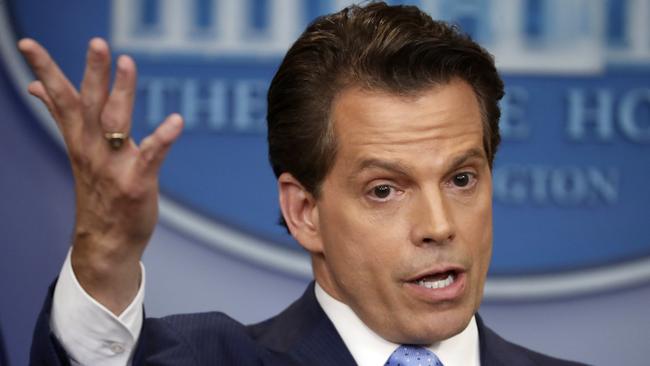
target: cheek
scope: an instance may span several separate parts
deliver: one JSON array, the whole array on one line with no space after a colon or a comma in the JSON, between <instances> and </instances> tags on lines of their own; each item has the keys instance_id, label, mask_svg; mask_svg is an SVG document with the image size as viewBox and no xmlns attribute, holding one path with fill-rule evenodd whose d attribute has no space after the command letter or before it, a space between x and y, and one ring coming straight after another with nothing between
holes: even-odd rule
<instances>
[{"instance_id":1,"label":"cheek","mask_svg":"<svg viewBox=\"0 0 650 366\"><path fill-rule=\"evenodd\" d=\"M340 202L334 207L325 207L320 214L323 220L321 225L324 244L324 254L328 263L338 277L347 274L355 274L353 277L361 281L369 281L373 278L389 274L392 262L398 260L395 244L400 242L395 229L398 225L394 225L388 222L386 216L362 210L356 205L345 205ZM340 278L338 280L348 282L353 280L347 275L347 279Z\"/></svg>"},{"instance_id":2,"label":"cheek","mask_svg":"<svg viewBox=\"0 0 650 366\"><path fill-rule=\"evenodd\" d=\"M484 282L487 274L492 254L493 231L492 218L492 211L491 196L488 196L488 198L478 211L474 219L474 227L471 245L473 246L473 254L475 257L475 261L478 268L477 274L480 275L481 282Z\"/></svg>"},{"instance_id":3,"label":"cheek","mask_svg":"<svg viewBox=\"0 0 650 366\"><path fill-rule=\"evenodd\" d=\"M471 257L473 263L477 270L474 274L484 277L487 272L491 258L493 233L492 218L492 203L490 190L485 189L471 205L458 205L454 207L457 241L462 247L466 254Z\"/></svg>"},{"instance_id":4,"label":"cheek","mask_svg":"<svg viewBox=\"0 0 650 366\"><path fill-rule=\"evenodd\" d=\"M475 206L471 207L464 206L455 208L454 216L455 230L456 234L477 244L488 239L492 231L492 221L491 210L487 208Z\"/></svg>"},{"instance_id":5,"label":"cheek","mask_svg":"<svg viewBox=\"0 0 650 366\"><path fill-rule=\"evenodd\" d=\"M352 210L339 202L334 205L324 205L322 209L319 213L319 218L321 222L321 236L323 240L324 255L330 266L338 267L345 269L362 257L364 243L363 239L367 229L363 222L358 223L354 216L351 213Z\"/></svg>"}]
</instances>

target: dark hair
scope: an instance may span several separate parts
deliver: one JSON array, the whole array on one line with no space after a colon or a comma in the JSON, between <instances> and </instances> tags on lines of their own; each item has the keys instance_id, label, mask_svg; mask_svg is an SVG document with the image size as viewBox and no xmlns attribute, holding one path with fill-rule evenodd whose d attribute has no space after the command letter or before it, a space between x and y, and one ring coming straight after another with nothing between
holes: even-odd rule
<instances>
[{"instance_id":1,"label":"dark hair","mask_svg":"<svg viewBox=\"0 0 650 366\"><path fill-rule=\"evenodd\" d=\"M336 13L320 17L313 21L288 51L271 83L268 94L268 129L269 159L276 176L289 171L313 196L318 197L321 184L333 165L337 148L330 116L333 98L344 89L353 86L405 95L417 93L436 85L442 85L457 77L471 85L478 99L484 122L484 148L491 167L500 139L498 124L500 113L498 102L504 94L503 83L496 70L493 58L490 54L455 27L435 20L414 6L389 6L382 2L363 6L351 6Z\"/></svg>"}]
</instances>

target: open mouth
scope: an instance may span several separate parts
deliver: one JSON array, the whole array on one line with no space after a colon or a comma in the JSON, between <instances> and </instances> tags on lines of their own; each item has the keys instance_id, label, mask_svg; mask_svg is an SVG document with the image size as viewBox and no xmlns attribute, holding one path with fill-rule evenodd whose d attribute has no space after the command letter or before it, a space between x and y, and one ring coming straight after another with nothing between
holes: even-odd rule
<instances>
[{"instance_id":1,"label":"open mouth","mask_svg":"<svg viewBox=\"0 0 650 366\"><path fill-rule=\"evenodd\" d=\"M439 273L422 277L414 281L413 282L419 286L424 287L428 289L440 289L445 288L451 286L454 282L457 276L455 271L446 271L448 272Z\"/></svg>"},{"instance_id":2,"label":"open mouth","mask_svg":"<svg viewBox=\"0 0 650 366\"><path fill-rule=\"evenodd\" d=\"M424 272L412 277L405 282L405 287L410 294L429 303L437 303L445 301L455 301L461 298L465 292L467 277L466 272L463 268L456 266L440 266L438 268Z\"/></svg>"},{"instance_id":3,"label":"open mouth","mask_svg":"<svg viewBox=\"0 0 650 366\"><path fill-rule=\"evenodd\" d=\"M428 289L440 289L448 287L452 285L457 277L457 273L453 269L448 271L442 272L424 275L409 282Z\"/></svg>"}]
</instances>

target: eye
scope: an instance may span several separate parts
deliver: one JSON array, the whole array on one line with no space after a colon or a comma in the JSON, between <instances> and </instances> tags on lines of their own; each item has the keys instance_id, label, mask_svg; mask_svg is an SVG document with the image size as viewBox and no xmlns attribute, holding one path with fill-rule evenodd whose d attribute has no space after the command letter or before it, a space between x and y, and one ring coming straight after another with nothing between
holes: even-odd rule
<instances>
[{"instance_id":1,"label":"eye","mask_svg":"<svg viewBox=\"0 0 650 366\"><path fill-rule=\"evenodd\" d=\"M379 185L373 188L372 190L372 194L377 198L384 199L388 197L394 189L391 186L383 184L384 185Z\"/></svg>"},{"instance_id":2,"label":"eye","mask_svg":"<svg viewBox=\"0 0 650 366\"><path fill-rule=\"evenodd\" d=\"M452 178L452 182L454 186L462 188L467 187L473 184L475 179L475 175L471 173L467 172L462 172L464 173L457 174Z\"/></svg>"},{"instance_id":3,"label":"eye","mask_svg":"<svg viewBox=\"0 0 650 366\"><path fill-rule=\"evenodd\" d=\"M368 199L378 202L386 202L398 198L403 191L401 191L392 185L388 184L378 184L378 185L371 187L367 193Z\"/></svg>"}]
</instances>

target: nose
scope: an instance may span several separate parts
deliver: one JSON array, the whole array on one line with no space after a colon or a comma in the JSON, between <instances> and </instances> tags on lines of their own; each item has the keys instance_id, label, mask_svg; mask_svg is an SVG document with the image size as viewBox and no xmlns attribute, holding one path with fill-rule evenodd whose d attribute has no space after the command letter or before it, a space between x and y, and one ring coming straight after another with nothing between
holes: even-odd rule
<instances>
[{"instance_id":1,"label":"nose","mask_svg":"<svg viewBox=\"0 0 650 366\"><path fill-rule=\"evenodd\" d=\"M431 244L442 245L453 241L455 236L455 227L453 217L450 211L449 203L446 200L440 189L436 189L429 192L423 192L421 196L414 205L412 222L411 241L416 245L427 245Z\"/></svg>"}]
</instances>

